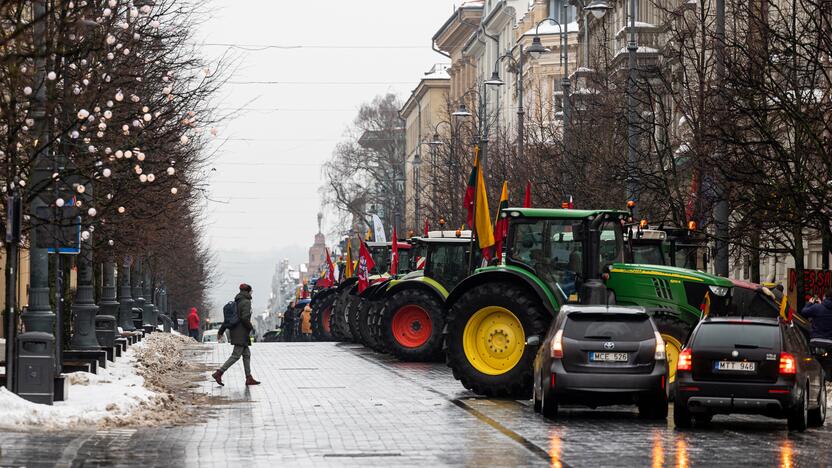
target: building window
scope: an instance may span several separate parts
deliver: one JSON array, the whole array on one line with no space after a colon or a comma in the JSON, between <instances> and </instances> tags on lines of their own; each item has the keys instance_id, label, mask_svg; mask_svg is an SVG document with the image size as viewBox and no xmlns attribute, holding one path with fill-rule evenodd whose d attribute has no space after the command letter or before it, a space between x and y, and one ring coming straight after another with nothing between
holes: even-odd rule
<instances>
[{"instance_id":1,"label":"building window","mask_svg":"<svg viewBox=\"0 0 832 468\"><path fill-rule=\"evenodd\" d=\"M576 20L575 6L569 6L564 15L564 6L568 0L549 0L549 13L548 17L560 23L567 24Z\"/></svg>"}]
</instances>

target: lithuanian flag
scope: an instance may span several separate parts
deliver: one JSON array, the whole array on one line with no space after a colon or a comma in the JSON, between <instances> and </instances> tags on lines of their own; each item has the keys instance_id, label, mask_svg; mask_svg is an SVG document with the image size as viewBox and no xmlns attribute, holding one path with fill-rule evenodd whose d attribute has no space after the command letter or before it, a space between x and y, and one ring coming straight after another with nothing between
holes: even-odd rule
<instances>
[{"instance_id":1,"label":"lithuanian flag","mask_svg":"<svg viewBox=\"0 0 832 468\"><path fill-rule=\"evenodd\" d=\"M475 167L476 177L476 198L475 227L479 245L485 259L490 260L491 256L490 249L495 243L488 204L486 187L484 181L483 171L479 164L477 157L477 163Z\"/></svg>"},{"instance_id":2,"label":"lithuanian flag","mask_svg":"<svg viewBox=\"0 0 832 468\"><path fill-rule=\"evenodd\" d=\"M494 228L495 250L495 255L499 261L502 256L503 243L507 237L508 229L508 218L501 216L501 211L508 208L508 194L507 181L504 181L500 201L496 215L496 219Z\"/></svg>"},{"instance_id":3,"label":"lithuanian flag","mask_svg":"<svg viewBox=\"0 0 832 468\"><path fill-rule=\"evenodd\" d=\"M479 147L476 145L475 150L474 162L467 184L464 200L464 204L467 211L467 224L470 226L474 226L474 212L475 194L477 179Z\"/></svg>"},{"instance_id":4,"label":"lithuanian flag","mask_svg":"<svg viewBox=\"0 0 832 468\"><path fill-rule=\"evenodd\" d=\"M345 273L344 274L345 278L351 278L354 274L354 263L352 258L351 249L351 240L348 239L346 257Z\"/></svg>"}]
</instances>

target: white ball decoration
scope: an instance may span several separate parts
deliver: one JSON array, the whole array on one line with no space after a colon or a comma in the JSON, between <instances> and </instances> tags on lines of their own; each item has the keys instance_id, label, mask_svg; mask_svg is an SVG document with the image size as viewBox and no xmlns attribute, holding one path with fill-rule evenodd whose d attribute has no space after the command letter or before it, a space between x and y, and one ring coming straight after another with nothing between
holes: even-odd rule
<instances>
[{"instance_id":1,"label":"white ball decoration","mask_svg":"<svg viewBox=\"0 0 832 468\"><path fill-rule=\"evenodd\" d=\"M166 171L168 175L173 176L175 173L175 168L173 167L168 167Z\"/></svg>"},{"instance_id":2,"label":"white ball decoration","mask_svg":"<svg viewBox=\"0 0 832 468\"><path fill-rule=\"evenodd\" d=\"M145 14L149 14L151 12L151 8L150 5L143 5L140 9L141 13Z\"/></svg>"},{"instance_id":3,"label":"white ball decoration","mask_svg":"<svg viewBox=\"0 0 832 468\"><path fill-rule=\"evenodd\" d=\"M76 139L79 138L80 135L78 131L77 130L73 130L70 134L70 135L72 139Z\"/></svg>"},{"instance_id":4,"label":"white ball decoration","mask_svg":"<svg viewBox=\"0 0 832 468\"><path fill-rule=\"evenodd\" d=\"M99 130L106 130L107 126L106 123L102 122L101 121L98 125Z\"/></svg>"},{"instance_id":5,"label":"white ball decoration","mask_svg":"<svg viewBox=\"0 0 832 468\"><path fill-rule=\"evenodd\" d=\"M84 120L88 118L90 114L86 109L82 109L78 111L77 116L79 120Z\"/></svg>"},{"instance_id":6,"label":"white ball decoration","mask_svg":"<svg viewBox=\"0 0 832 468\"><path fill-rule=\"evenodd\" d=\"M137 159L140 161L144 161L146 157L146 156L143 152L139 152L138 154L137 152Z\"/></svg>"},{"instance_id":7,"label":"white ball decoration","mask_svg":"<svg viewBox=\"0 0 832 468\"><path fill-rule=\"evenodd\" d=\"M118 213L122 214L125 213L126 210L125 207L121 206L119 206L117 210L118 212Z\"/></svg>"},{"instance_id":8,"label":"white ball decoration","mask_svg":"<svg viewBox=\"0 0 832 468\"><path fill-rule=\"evenodd\" d=\"M172 92L172 88L169 86L167 86L163 88L162 92L166 95L170 94Z\"/></svg>"},{"instance_id":9,"label":"white ball decoration","mask_svg":"<svg viewBox=\"0 0 832 468\"><path fill-rule=\"evenodd\" d=\"M88 212L87 212L90 217L94 217L97 215L97 211L96 209L91 207L91 208L88 209Z\"/></svg>"},{"instance_id":10,"label":"white ball decoration","mask_svg":"<svg viewBox=\"0 0 832 468\"><path fill-rule=\"evenodd\" d=\"M111 169L107 168L103 169L102 173L104 177L110 177L112 173Z\"/></svg>"},{"instance_id":11,"label":"white ball decoration","mask_svg":"<svg viewBox=\"0 0 832 468\"><path fill-rule=\"evenodd\" d=\"M106 104L108 108L109 107L113 107L114 104L112 100L108 100Z\"/></svg>"},{"instance_id":12,"label":"white ball decoration","mask_svg":"<svg viewBox=\"0 0 832 468\"><path fill-rule=\"evenodd\" d=\"M125 55L129 55L130 53L130 49L126 48L123 50L123 54Z\"/></svg>"},{"instance_id":13,"label":"white ball decoration","mask_svg":"<svg viewBox=\"0 0 832 468\"><path fill-rule=\"evenodd\" d=\"M88 150L90 153L94 153L98 150L97 149L95 146L91 145L89 147L88 145Z\"/></svg>"},{"instance_id":14,"label":"white ball decoration","mask_svg":"<svg viewBox=\"0 0 832 468\"><path fill-rule=\"evenodd\" d=\"M104 117L107 119L111 119L113 114L112 115L112 111L108 110L107 109L104 113Z\"/></svg>"},{"instance_id":15,"label":"white ball decoration","mask_svg":"<svg viewBox=\"0 0 832 468\"><path fill-rule=\"evenodd\" d=\"M109 240L108 243L111 247L112 246L114 245L114 241L113 240Z\"/></svg>"},{"instance_id":16,"label":"white ball decoration","mask_svg":"<svg viewBox=\"0 0 832 468\"><path fill-rule=\"evenodd\" d=\"M147 177L148 182L152 182L151 183L155 181L155 175L151 173L152 174L148 174Z\"/></svg>"},{"instance_id":17,"label":"white ball decoration","mask_svg":"<svg viewBox=\"0 0 832 468\"><path fill-rule=\"evenodd\" d=\"M32 88L28 86L25 86L23 90L24 94L27 95L27 96L32 94Z\"/></svg>"},{"instance_id":18,"label":"white ball decoration","mask_svg":"<svg viewBox=\"0 0 832 468\"><path fill-rule=\"evenodd\" d=\"M113 60L115 56L113 56L115 55L111 52L106 55L106 56L108 60Z\"/></svg>"},{"instance_id":19,"label":"white ball decoration","mask_svg":"<svg viewBox=\"0 0 832 468\"><path fill-rule=\"evenodd\" d=\"M148 179L147 175L143 174L142 173L139 177L140 182L145 183L149 180Z\"/></svg>"},{"instance_id":20,"label":"white ball decoration","mask_svg":"<svg viewBox=\"0 0 832 468\"><path fill-rule=\"evenodd\" d=\"M115 95L115 97L116 101L120 102L124 99L124 95L119 89Z\"/></svg>"},{"instance_id":21,"label":"white ball decoration","mask_svg":"<svg viewBox=\"0 0 832 468\"><path fill-rule=\"evenodd\" d=\"M88 240L90 237L90 232L89 232L85 230L81 232L81 238L84 240Z\"/></svg>"},{"instance_id":22,"label":"white ball decoration","mask_svg":"<svg viewBox=\"0 0 832 468\"><path fill-rule=\"evenodd\" d=\"M48 71L47 78L51 81L52 81L56 80L57 76L55 72L54 71L50 71L49 73Z\"/></svg>"},{"instance_id":23,"label":"white ball decoration","mask_svg":"<svg viewBox=\"0 0 832 468\"><path fill-rule=\"evenodd\" d=\"M105 8L102 13L104 17L108 17L111 16L112 12L113 11L109 8Z\"/></svg>"},{"instance_id":24,"label":"white ball decoration","mask_svg":"<svg viewBox=\"0 0 832 468\"><path fill-rule=\"evenodd\" d=\"M125 158L129 159L132 158L133 154L132 151L128 150L124 152L124 154Z\"/></svg>"},{"instance_id":25,"label":"white ball decoration","mask_svg":"<svg viewBox=\"0 0 832 468\"><path fill-rule=\"evenodd\" d=\"M85 185L81 184L78 184L76 188L76 191L80 194L86 193L85 192L86 190Z\"/></svg>"},{"instance_id":26,"label":"white ball decoration","mask_svg":"<svg viewBox=\"0 0 832 468\"><path fill-rule=\"evenodd\" d=\"M154 20L150 22L150 26L154 29L158 29L160 27L160 23L158 20Z\"/></svg>"},{"instance_id":27,"label":"white ball decoration","mask_svg":"<svg viewBox=\"0 0 832 468\"><path fill-rule=\"evenodd\" d=\"M142 168L138 165L137 164L134 168L134 172L139 175L143 174L142 173Z\"/></svg>"},{"instance_id":28,"label":"white ball decoration","mask_svg":"<svg viewBox=\"0 0 832 468\"><path fill-rule=\"evenodd\" d=\"M152 118L152 117L150 113L145 113L143 116L143 120L146 122L150 122Z\"/></svg>"},{"instance_id":29,"label":"white ball decoration","mask_svg":"<svg viewBox=\"0 0 832 468\"><path fill-rule=\"evenodd\" d=\"M129 131L129 126L127 124L123 124L125 125L122 125L122 131L126 132Z\"/></svg>"},{"instance_id":30,"label":"white ball decoration","mask_svg":"<svg viewBox=\"0 0 832 468\"><path fill-rule=\"evenodd\" d=\"M117 0L109 0L108 3L109 7L113 8L117 6Z\"/></svg>"},{"instance_id":31,"label":"white ball decoration","mask_svg":"<svg viewBox=\"0 0 832 468\"><path fill-rule=\"evenodd\" d=\"M122 158L124 154L122 150L117 150L115 153L116 158L120 159Z\"/></svg>"},{"instance_id":32,"label":"white ball decoration","mask_svg":"<svg viewBox=\"0 0 832 468\"><path fill-rule=\"evenodd\" d=\"M112 35L108 35L106 38L106 42L108 45L112 45L116 42L116 38Z\"/></svg>"},{"instance_id":33,"label":"white ball decoration","mask_svg":"<svg viewBox=\"0 0 832 468\"><path fill-rule=\"evenodd\" d=\"M57 198L59 199L56 199L55 203L57 207L63 207L65 203L65 201L61 198Z\"/></svg>"},{"instance_id":34,"label":"white ball decoration","mask_svg":"<svg viewBox=\"0 0 832 468\"><path fill-rule=\"evenodd\" d=\"M180 141L183 145L188 143L189 141L189 139L187 135L182 135L180 139Z\"/></svg>"},{"instance_id":35,"label":"white ball decoration","mask_svg":"<svg viewBox=\"0 0 832 468\"><path fill-rule=\"evenodd\" d=\"M179 192L178 191L177 187L172 187L170 191L172 191L170 192L175 195Z\"/></svg>"}]
</instances>

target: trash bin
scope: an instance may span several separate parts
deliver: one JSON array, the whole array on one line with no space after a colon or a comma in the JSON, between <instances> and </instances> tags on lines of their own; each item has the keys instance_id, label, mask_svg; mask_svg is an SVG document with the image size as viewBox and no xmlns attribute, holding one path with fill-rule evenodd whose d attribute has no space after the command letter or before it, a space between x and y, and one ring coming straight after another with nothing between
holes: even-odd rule
<instances>
[{"instance_id":1,"label":"trash bin","mask_svg":"<svg viewBox=\"0 0 832 468\"><path fill-rule=\"evenodd\" d=\"M95 316L95 323L96 337L101 347L108 348L115 347L116 329L116 321L115 317L109 316Z\"/></svg>"},{"instance_id":2,"label":"trash bin","mask_svg":"<svg viewBox=\"0 0 832 468\"><path fill-rule=\"evenodd\" d=\"M51 405L54 400L55 345L55 339L53 335L43 332L28 332L18 335L18 352L16 370L17 387L19 396L32 402Z\"/></svg>"}]
</instances>

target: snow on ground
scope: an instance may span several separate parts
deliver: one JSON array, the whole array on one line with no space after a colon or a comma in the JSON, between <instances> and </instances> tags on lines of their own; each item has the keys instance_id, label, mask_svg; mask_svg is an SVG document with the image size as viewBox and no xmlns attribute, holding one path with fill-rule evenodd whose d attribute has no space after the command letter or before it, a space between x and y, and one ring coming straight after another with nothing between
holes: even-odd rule
<instances>
[{"instance_id":1,"label":"snow on ground","mask_svg":"<svg viewBox=\"0 0 832 468\"><path fill-rule=\"evenodd\" d=\"M191 370L183 355L183 347L194 344L192 340L166 333L154 333L140 342L129 347L127 352L96 374L80 372L66 374L70 384L68 401L55 402L53 406L33 403L23 399L4 388L0 388L0 428L53 430L94 426L101 427L167 424L179 422L189 415L184 402L174 394L176 389L166 387L158 378L162 375Z\"/></svg>"}]
</instances>

